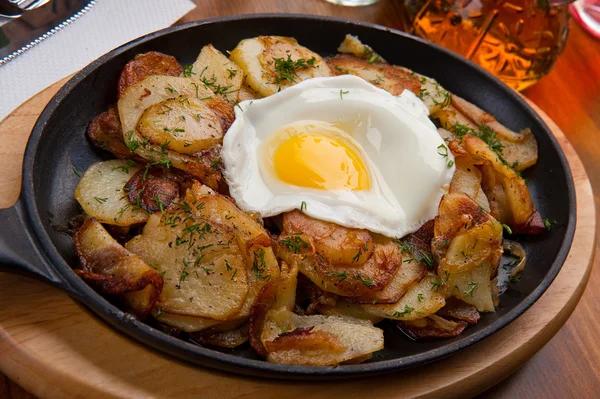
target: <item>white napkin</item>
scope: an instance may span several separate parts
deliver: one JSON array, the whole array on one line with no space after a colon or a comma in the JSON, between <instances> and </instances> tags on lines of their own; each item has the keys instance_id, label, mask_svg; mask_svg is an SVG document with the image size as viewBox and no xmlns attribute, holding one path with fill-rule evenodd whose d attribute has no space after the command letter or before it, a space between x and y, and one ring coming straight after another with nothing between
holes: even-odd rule
<instances>
[{"instance_id":1,"label":"white napkin","mask_svg":"<svg viewBox=\"0 0 600 399\"><path fill-rule=\"evenodd\" d=\"M96 4L83 16L35 47L0 67L0 120L28 99L53 83L81 69L95 59L116 47L143 35L169 26L196 6L189 0L96 0Z\"/></svg>"}]
</instances>

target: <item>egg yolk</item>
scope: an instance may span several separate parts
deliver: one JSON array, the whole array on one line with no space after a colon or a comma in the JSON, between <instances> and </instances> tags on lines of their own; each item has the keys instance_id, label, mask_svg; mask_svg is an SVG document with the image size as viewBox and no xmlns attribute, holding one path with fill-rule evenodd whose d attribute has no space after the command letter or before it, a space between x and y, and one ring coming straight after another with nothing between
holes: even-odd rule
<instances>
[{"instance_id":1,"label":"egg yolk","mask_svg":"<svg viewBox=\"0 0 600 399\"><path fill-rule=\"evenodd\" d=\"M289 184L302 187L327 190L367 190L371 187L368 170L360 156L355 150L352 145L346 142L342 138L316 132L291 135L278 145L272 156L273 165L277 175L280 180Z\"/></svg>"}]
</instances>

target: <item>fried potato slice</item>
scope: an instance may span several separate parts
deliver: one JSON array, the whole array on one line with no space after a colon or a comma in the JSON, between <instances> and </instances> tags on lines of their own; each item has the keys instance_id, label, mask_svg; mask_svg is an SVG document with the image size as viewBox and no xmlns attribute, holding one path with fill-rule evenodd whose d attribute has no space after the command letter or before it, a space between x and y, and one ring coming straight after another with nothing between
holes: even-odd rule
<instances>
[{"instance_id":1,"label":"fried potato slice","mask_svg":"<svg viewBox=\"0 0 600 399\"><path fill-rule=\"evenodd\" d=\"M465 127L477 130L479 127L484 126L495 134L497 140L499 145L497 145L499 153L508 165L517 171L522 171L532 166L537 162L538 156L538 151L537 142L532 132L528 129L524 129L519 133L514 132L498 122L494 116L482 110L473 104L455 95L452 95L452 107L445 108L440 118L443 122L443 126L452 132L456 131L456 126L461 127Z\"/></svg>"},{"instance_id":2,"label":"fried potato slice","mask_svg":"<svg viewBox=\"0 0 600 399\"><path fill-rule=\"evenodd\" d=\"M384 304L396 303L406 294L412 285L419 282L427 274L427 269L423 263L417 262L408 262L411 258L406 258L407 262L403 263L397 268L396 272L390 281L386 284L382 290L369 293L359 297L350 297L346 298L349 302L358 303L368 303L373 304L377 303Z\"/></svg>"},{"instance_id":3,"label":"fried potato slice","mask_svg":"<svg viewBox=\"0 0 600 399\"><path fill-rule=\"evenodd\" d=\"M191 71L194 77L200 80L216 94L220 95L226 100L231 103L236 103L244 79L244 75L242 70L236 63L231 61L211 44L203 47L196 61L193 63Z\"/></svg>"},{"instance_id":4,"label":"fried potato slice","mask_svg":"<svg viewBox=\"0 0 600 399\"><path fill-rule=\"evenodd\" d=\"M153 168L155 167L137 171L126 184L124 189L127 193L130 203L135 204L150 213L161 211L168 208L174 202L178 202L183 192L183 195L191 177L184 172L175 169Z\"/></svg>"},{"instance_id":5,"label":"fried potato slice","mask_svg":"<svg viewBox=\"0 0 600 399\"><path fill-rule=\"evenodd\" d=\"M418 74L406 68L396 67L408 72L411 79L417 77L420 84L420 88L414 87L415 81L411 82L408 89L418 95L428 108L431 114L438 112L444 107L451 104L451 97L449 92L439 85L436 80L423 75ZM388 64L385 60L369 46L362 43L357 36L347 34L337 50L340 53L350 54L356 57L367 61L367 63L373 65ZM346 68L342 65L333 66L333 72L337 74L346 72L356 74L351 72L355 68ZM371 77L365 78L360 74L368 74L367 70L372 68L368 68L362 71L357 70L358 75L376 85L380 79L376 76L373 80Z\"/></svg>"},{"instance_id":6,"label":"fried potato slice","mask_svg":"<svg viewBox=\"0 0 600 399\"><path fill-rule=\"evenodd\" d=\"M149 264L155 266L159 272L163 273L164 288L155 306L168 313L205 318L222 321L229 320L238 314L248 294L248 269L243 251L239 246L234 231L225 226L197 217L185 205L175 207L162 213L156 213L150 217L141 235L135 237L126 244L127 249L137 254Z\"/></svg>"},{"instance_id":7,"label":"fried potato slice","mask_svg":"<svg viewBox=\"0 0 600 399\"><path fill-rule=\"evenodd\" d=\"M145 109L137 126L137 131L143 139L148 139L150 143L160 145L162 149L173 151L180 154L192 155L221 143L226 128L222 126L217 115L205 106L204 102L194 97L186 96L181 96L177 98L168 99L152 105Z\"/></svg>"},{"instance_id":8,"label":"fried potato slice","mask_svg":"<svg viewBox=\"0 0 600 399\"><path fill-rule=\"evenodd\" d=\"M142 80L151 75L178 76L182 73L183 69L179 62L172 56L154 51L136 55L133 60L129 61L125 66L121 72L118 84L118 95L120 98L126 88L133 85L137 82Z\"/></svg>"},{"instance_id":9,"label":"fried potato slice","mask_svg":"<svg viewBox=\"0 0 600 399\"><path fill-rule=\"evenodd\" d=\"M129 201L124 188L131 177L141 170L141 166L124 160L111 160L93 164L85 172L75 190L74 196L86 214L95 218L101 223L122 226L128 226L146 221L150 215L144 210L135 208Z\"/></svg>"},{"instance_id":10,"label":"fried potato slice","mask_svg":"<svg viewBox=\"0 0 600 399\"><path fill-rule=\"evenodd\" d=\"M454 297L446 298L446 305L435 314L447 319L453 319L467 322L469 324L473 325L477 324L480 318L480 314L474 306L466 303Z\"/></svg>"},{"instance_id":11,"label":"fried potato slice","mask_svg":"<svg viewBox=\"0 0 600 399\"><path fill-rule=\"evenodd\" d=\"M128 149L123 140L122 128L116 104L109 106L108 110L94 117L88 126L86 131L87 135L94 145L97 147L110 152L120 159L133 159L137 158L141 159Z\"/></svg>"},{"instance_id":12,"label":"fried potato slice","mask_svg":"<svg viewBox=\"0 0 600 399\"><path fill-rule=\"evenodd\" d=\"M434 113L430 113L432 117L439 120L440 124L447 132L451 133L453 137L458 137L462 136L461 132L456 130L459 129L463 126L472 129L477 129L477 125L476 125L468 118L457 110L452 104L447 105L438 111Z\"/></svg>"},{"instance_id":13,"label":"fried potato slice","mask_svg":"<svg viewBox=\"0 0 600 399\"><path fill-rule=\"evenodd\" d=\"M340 75L351 74L360 77L370 83L395 95L400 95L404 89L409 90L418 95L421 88L421 84L418 77L408 69L397 66L379 62L374 62L349 55L344 54L342 55L337 55L327 60L328 65L331 69L333 74Z\"/></svg>"},{"instance_id":14,"label":"fried potato slice","mask_svg":"<svg viewBox=\"0 0 600 399\"><path fill-rule=\"evenodd\" d=\"M125 144L135 153L150 162L173 166L189 173L211 187L216 189L222 177L217 167L203 162L202 153L182 154L173 150L181 147L185 150L188 143L190 148L212 148L218 142L234 119L233 106L212 92L200 81L190 78L163 76L151 76L126 89L119 100L118 105ZM201 131L205 119L216 123L207 131ZM171 110L174 101L181 102L177 112ZM154 131L149 127L155 122L163 128ZM170 117L171 112L180 116L173 121ZM140 131L139 121L145 115L144 119ZM182 135L189 129L191 135ZM173 125L165 126L172 121ZM146 113L147 108L152 109Z\"/></svg>"},{"instance_id":15,"label":"fried potato slice","mask_svg":"<svg viewBox=\"0 0 600 399\"><path fill-rule=\"evenodd\" d=\"M420 339L424 340L431 339L448 338L460 335L468 325L466 322L449 320L436 315L431 315L426 318L413 321L408 321L398 322L398 324L403 332L404 332L414 339Z\"/></svg>"},{"instance_id":16,"label":"fried potato slice","mask_svg":"<svg viewBox=\"0 0 600 399\"><path fill-rule=\"evenodd\" d=\"M280 269L271 245L271 240L266 230L248 215L243 212L224 196L215 193L207 187L195 183L187 193L185 202L190 208L194 215L231 228L235 233L240 247L244 249L244 255L249 270L248 277L249 291L242 308L236 317L240 319L248 318L252 307L255 303L261 289L270 281L279 278Z\"/></svg>"},{"instance_id":17,"label":"fried potato slice","mask_svg":"<svg viewBox=\"0 0 600 399\"><path fill-rule=\"evenodd\" d=\"M150 267L139 257L128 251L115 240L111 236L96 219L90 218L74 233L73 240L80 260L81 268L74 270L79 276L105 294L118 295L129 309L142 319L147 316L157 300L163 288L163 280L157 271Z\"/></svg>"},{"instance_id":18,"label":"fried potato slice","mask_svg":"<svg viewBox=\"0 0 600 399\"><path fill-rule=\"evenodd\" d=\"M369 358L371 353L383 348L383 330L373 327L370 321L345 317L316 315L306 316L299 316L285 309L271 311L267 313L265 326L261 337L264 345L268 352L267 361L275 363L319 366L334 365L358 359L363 361Z\"/></svg>"},{"instance_id":19,"label":"fried potato slice","mask_svg":"<svg viewBox=\"0 0 600 399\"><path fill-rule=\"evenodd\" d=\"M325 222L308 216L297 210L285 213L283 217L283 231L289 234L302 233L312 238L316 253L325 258L333 265L346 265L354 263L360 265L365 263L373 253L374 245L371 235L367 230L346 228L330 222Z\"/></svg>"},{"instance_id":20,"label":"fried potato slice","mask_svg":"<svg viewBox=\"0 0 600 399\"><path fill-rule=\"evenodd\" d=\"M253 242L257 242L269 236L268 232L250 216L242 211L231 201L224 196L216 193L207 187L194 182L191 188L187 193L186 200L193 213L198 216L229 227L236 230L236 233L243 237L245 247ZM270 247L270 239L268 239L265 246Z\"/></svg>"},{"instance_id":21,"label":"fried potato slice","mask_svg":"<svg viewBox=\"0 0 600 399\"><path fill-rule=\"evenodd\" d=\"M362 43L359 38L350 34L347 34L337 50L340 53L345 53L352 54L353 56L371 61L371 63L376 62L386 62L384 58L377 53L369 46Z\"/></svg>"},{"instance_id":22,"label":"fried potato slice","mask_svg":"<svg viewBox=\"0 0 600 399\"><path fill-rule=\"evenodd\" d=\"M321 221L305 215L297 210L283 214L283 231L277 242L278 256L289 263L297 262L301 272L308 277L318 286L325 291L344 296L357 297L381 290L394 276L397 269L402 263L400 248L392 240L382 236L372 235L366 230L346 228L333 223Z\"/></svg>"},{"instance_id":23,"label":"fried potato slice","mask_svg":"<svg viewBox=\"0 0 600 399\"><path fill-rule=\"evenodd\" d=\"M331 76L331 71L327 64L319 55L302 46L293 38L277 36L259 36L259 37L242 40L230 54L230 59L238 65L244 71L246 83L262 97L266 97L303 80L315 77Z\"/></svg>"},{"instance_id":24,"label":"fried potato slice","mask_svg":"<svg viewBox=\"0 0 600 399\"><path fill-rule=\"evenodd\" d=\"M455 172L450 184L449 193L463 193L467 195L477 202L486 212L490 213L490 206L489 201L482 187L482 174L478 167L483 164L481 158L475 157L466 152L462 146L458 142L455 138L449 142L448 146L451 150L454 156L456 167Z\"/></svg>"},{"instance_id":25,"label":"fried potato slice","mask_svg":"<svg viewBox=\"0 0 600 399\"><path fill-rule=\"evenodd\" d=\"M501 222L507 224L515 233L534 234L539 234L546 230L542 220L534 204L524 179L503 163L496 153L483 141L473 135L466 135L463 139L463 145L466 151L475 156L481 157L489 161L492 168L482 169L484 183L483 187L490 202L495 201L502 209L499 213L502 217ZM493 188L501 185L503 193L496 195L500 190Z\"/></svg>"},{"instance_id":26,"label":"fried potato slice","mask_svg":"<svg viewBox=\"0 0 600 399\"><path fill-rule=\"evenodd\" d=\"M445 89L434 79L420 74L416 74L421 84L420 90L418 94L419 98L423 101L429 110L431 116L445 107L451 104L452 100L451 94Z\"/></svg>"},{"instance_id":27,"label":"fried potato slice","mask_svg":"<svg viewBox=\"0 0 600 399\"><path fill-rule=\"evenodd\" d=\"M448 285L451 295L463 301L476 307L479 312L491 312L495 311L493 300L491 278L493 266L490 260L488 259L482 262L475 268L465 272L450 274L448 281Z\"/></svg>"},{"instance_id":28,"label":"fried potato slice","mask_svg":"<svg viewBox=\"0 0 600 399\"><path fill-rule=\"evenodd\" d=\"M446 194L439 205L439 210L434 223L434 235L432 246L434 254L438 260L438 272L452 274L466 272L474 269L487 259L497 265L502 254L502 225L483 210L475 201L465 194L460 193Z\"/></svg>"},{"instance_id":29,"label":"fried potato slice","mask_svg":"<svg viewBox=\"0 0 600 399\"><path fill-rule=\"evenodd\" d=\"M249 333L250 343L255 352L261 356L266 357L268 353L261 338L265 324L267 313L272 310L285 310L291 312L294 308L296 293L298 272L298 268L296 264L288 266L285 262L281 262L281 273L279 278L271 281L262 287L251 310L249 326Z\"/></svg>"},{"instance_id":30,"label":"fried potato slice","mask_svg":"<svg viewBox=\"0 0 600 399\"><path fill-rule=\"evenodd\" d=\"M366 304L362 306L368 313L385 318L397 320L413 320L423 318L436 312L445 305L445 291L443 282L441 278L433 274L429 274L419 282L412 285L408 291L397 303L391 304Z\"/></svg>"},{"instance_id":31,"label":"fried potato slice","mask_svg":"<svg viewBox=\"0 0 600 399\"><path fill-rule=\"evenodd\" d=\"M407 236L401 240L394 240L399 244L402 251L402 257L403 261L396 271L395 275L385 286L381 291L371 292L367 295L355 298L346 298L347 301L356 303L383 304L390 304L398 302L408 291L411 286L425 277L428 268L433 269L433 257L430 250L430 244L426 244L416 233L423 233L425 229L421 228L418 232Z\"/></svg>"}]
</instances>

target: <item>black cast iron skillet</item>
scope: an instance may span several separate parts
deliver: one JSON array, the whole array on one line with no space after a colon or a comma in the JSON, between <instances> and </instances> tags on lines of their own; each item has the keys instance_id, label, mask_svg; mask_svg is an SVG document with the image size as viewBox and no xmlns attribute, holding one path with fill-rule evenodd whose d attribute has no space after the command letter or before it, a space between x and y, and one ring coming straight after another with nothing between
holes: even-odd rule
<instances>
[{"instance_id":1,"label":"black cast iron skillet","mask_svg":"<svg viewBox=\"0 0 600 399\"><path fill-rule=\"evenodd\" d=\"M152 347L184 360L225 371L265 377L311 379L325 379L355 375L372 375L424 364L454 353L479 341L501 329L520 315L536 301L553 281L567 256L574 232L576 211L574 187L568 164L556 140L539 116L513 91L476 65L444 49L397 31L376 25L339 19L299 15L248 15L206 20L173 27L140 38L108 53L86 67L67 83L48 104L34 127L25 152L21 195L15 207L0 210L0 266L4 271L23 272L39 277L67 292L119 331ZM84 132L89 121L115 101L118 76L125 63L139 53L155 50L174 55L183 64L193 62L203 45L211 43L222 51L233 49L241 39L262 35L292 36L305 46L323 55L333 54L346 33L357 35L391 63L402 65L438 80L444 87L491 112L512 130L531 127L539 144L539 162L526 173L533 198L543 216L555 219L558 223L551 232L535 237L525 237L521 240L528 254L528 264L522 279L501 297L501 304L495 313L483 315L478 325L468 328L460 337L429 342L413 342L390 324L385 327L385 349L379 352L367 363L334 367L291 366L272 364L258 358L247 345L232 351L205 348L168 336L118 309L82 281L72 270L77 263L71 237L54 229L53 225L65 225L79 210L72 194L80 178L72 170L85 171L92 163L109 158L107 154L98 150L87 141Z\"/></svg>"}]
</instances>

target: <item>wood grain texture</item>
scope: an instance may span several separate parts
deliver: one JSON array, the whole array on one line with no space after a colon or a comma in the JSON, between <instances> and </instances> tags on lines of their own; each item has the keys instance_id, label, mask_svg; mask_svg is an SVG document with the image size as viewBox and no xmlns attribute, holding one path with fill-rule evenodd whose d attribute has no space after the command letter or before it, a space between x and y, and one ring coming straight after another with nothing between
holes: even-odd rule
<instances>
[{"instance_id":1,"label":"wood grain texture","mask_svg":"<svg viewBox=\"0 0 600 399\"><path fill-rule=\"evenodd\" d=\"M597 316L600 311L600 292L588 288L570 320L553 339L517 373L485 393L485 397L547 398L552 397L596 397L600 381L600 320ZM573 23L565 51L550 74L525 94L549 114L562 130L578 152L589 174L595 194L600 188L600 143L594 136L600 132L600 44ZM265 12L290 12L337 16L374 22L400 28L401 0L383 0L377 5L358 8L347 8L331 5L321 0L290 1L286 0L195 0L199 6L179 21L184 22L222 15ZM57 84L48 89L45 96L36 96L0 125L0 170L4 177L0 179L0 207L10 206L18 196L22 158L27 135L21 132L29 132L49 95L57 90L61 84ZM39 283L9 275L9 282L0 285L0 302L3 308L25 295L28 289L34 291L38 300L53 301L62 297L66 307L54 312L54 318L68 320L69 325L95 321L99 328L106 327L59 292ZM78 357L85 357L85 352L80 348L84 339L60 329L51 323L46 329L51 332L55 341L67 346L72 345ZM15 383L0 375L0 398L8 397L23 399L32 397ZM13 379L47 397L50 392L36 387L34 370L18 364L34 380L27 383L15 372L10 374ZM536 337L528 348L527 355L533 353L551 334L548 330L540 337ZM42 324L46 322L20 318L13 329L26 330L30 324ZM83 377L94 375L94 371L115 368L108 363L85 371ZM590 288L600 283L600 272L596 266L591 275ZM54 370L47 376L42 373L39 377L65 378L65 369ZM131 385L149 380L137 378L147 369L143 368L133 375ZM502 377L518 366L503 363ZM364 386L377 390L380 382L369 380ZM88 318L68 317L68 312L74 310ZM35 341L35 335L24 334L21 339L25 341ZM0 359L6 359L6 348L0 347ZM113 381L115 376L104 376L103 384ZM14 298L14 285L24 290ZM247 394L259 392L259 382ZM149 358L143 356L136 360L144 364ZM278 391L280 396L287 397L290 391ZM480 385L470 392L475 393L486 387ZM58 348L52 355L63 356ZM324 389L324 393L335 394L331 389ZM531 310L545 301L546 295ZM230 385L221 385L226 390L231 390ZM597 205L600 197L596 194L594 198ZM85 337L94 342L94 335ZM549 292L558 288L555 283ZM565 304L565 310L574 304ZM465 359L472 357L465 352ZM456 372L462 370L459 364Z\"/></svg>"}]
</instances>

